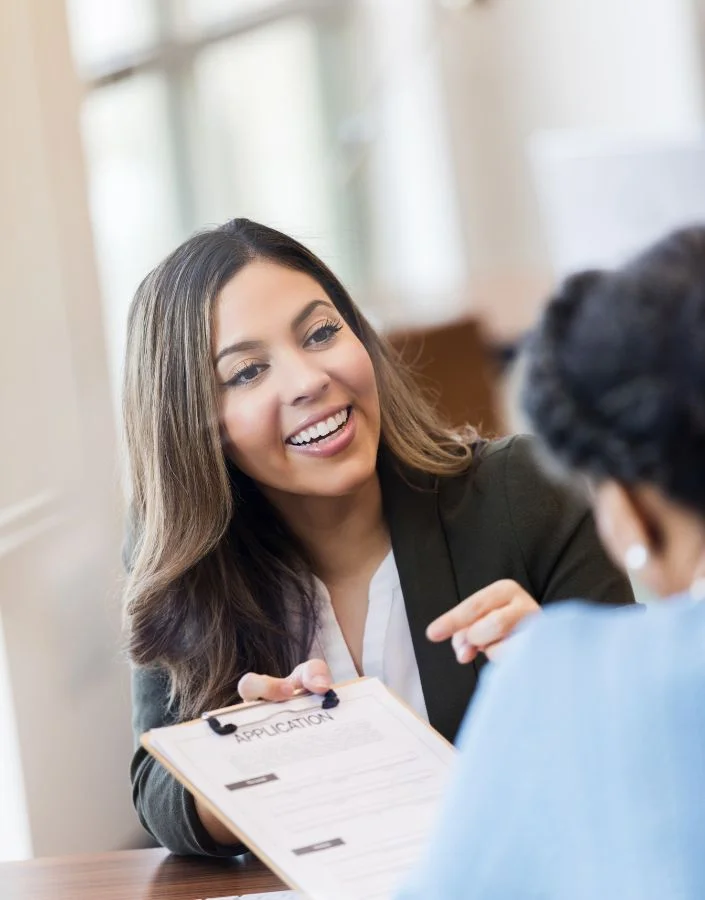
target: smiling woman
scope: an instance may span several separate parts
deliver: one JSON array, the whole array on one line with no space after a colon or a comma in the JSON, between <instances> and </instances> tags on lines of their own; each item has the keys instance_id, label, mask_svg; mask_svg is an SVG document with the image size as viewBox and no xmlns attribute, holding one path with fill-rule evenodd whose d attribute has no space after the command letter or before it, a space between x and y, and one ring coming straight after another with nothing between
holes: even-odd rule
<instances>
[{"instance_id":1,"label":"smiling woman","mask_svg":"<svg viewBox=\"0 0 705 900\"><path fill-rule=\"evenodd\" d=\"M132 526L125 614L134 669L134 722L136 733L244 699L284 699L300 687L324 693L333 682L363 674L378 676L451 740L477 682L481 651L491 658L520 620L543 604L581 594L603 602L630 602L630 590L600 549L585 505L547 480L533 462L526 439L483 442L472 428L450 430L420 394L411 373L363 317L336 276L300 243L267 227L240 219L190 238L145 279L134 300L129 321L124 407L132 486ZM133 795L143 825L176 853L238 853L233 837L141 748L132 761ZM453 636L454 657L444 640Z\"/></svg>"}]
</instances>

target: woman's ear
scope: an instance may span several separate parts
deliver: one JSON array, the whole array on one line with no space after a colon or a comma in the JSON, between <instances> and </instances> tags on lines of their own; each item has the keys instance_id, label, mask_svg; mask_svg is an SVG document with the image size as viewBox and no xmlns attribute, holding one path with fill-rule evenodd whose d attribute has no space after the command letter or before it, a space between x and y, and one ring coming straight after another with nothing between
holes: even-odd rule
<instances>
[{"instance_id":1,"label":"woman's ear","mask_svg":"<svg viewBox=\"0 0 705 900\"><path fill-rule=\"evenodd\" d=\"M596 488L594 494L594 507L598 531L603 542L616 564L627 570L654 593L663 596L678 592L684 588L679 581L678 571L687 568L683 560L679 561L679 545L683 544L683 540L674 540L674 535L682 533L678 528L678 514L673 505L657 490L651 487L627 487L614 481L606 481Z\"/></svg>"},{"instance_id":2,"label":"woman's ear","mask_svg":"<svg viewBox=\"0 0 705 900\"><path fill-rule=\"evenodd\" d=\"M593 494L593 501L596 521L599 534L606 548L615 562L622 567L634 573L643 571L652 562L662 543L662 537L659 524L648 504L644 502L637 489L629 488L613 480L608 480L595 487Z\"/></svg>"}]
</instances>

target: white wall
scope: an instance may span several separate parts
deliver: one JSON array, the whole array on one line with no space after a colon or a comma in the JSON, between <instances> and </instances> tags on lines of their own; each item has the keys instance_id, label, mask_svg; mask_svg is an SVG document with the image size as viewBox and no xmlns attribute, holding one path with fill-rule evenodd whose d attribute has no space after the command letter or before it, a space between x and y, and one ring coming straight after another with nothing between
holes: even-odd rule
<instances>
[{"instance_id":1,"label":"white wall","mask_svg":"<svg viewBox=\"0 0 705 900\"><path fill-rule=\"evenodd\" d=\"M110 849L134 841L140 833L131 808L127 768L131 750L127 671L118 651L119 614L117 597L121 512L116 490L115 438L77 124L79 96L70 61L62 0L5 0L0 6L0 104L6 129L0 142L0 280L0 425L3 451L0 472L0 611L5 649L0 658L2 775L13 784L14 803L0 802L0 833L13 836L0 849L0 858Z\"/></svg>"},{"instance_id":2,"label":"white wall","mask_svg":"<svg viewBox=\"0 0 705 900\"><path fill-rule=\"evenodd\" d=\"M489 0L460 11L439 10L437 20L441 38L445 86L466 238L466 252L474 278L500 277L541 281L548 264L526 153L527 138L538 128L616 128L664 135L703 122L701 51L692 0Z\"/></svg>"}]
</instances>

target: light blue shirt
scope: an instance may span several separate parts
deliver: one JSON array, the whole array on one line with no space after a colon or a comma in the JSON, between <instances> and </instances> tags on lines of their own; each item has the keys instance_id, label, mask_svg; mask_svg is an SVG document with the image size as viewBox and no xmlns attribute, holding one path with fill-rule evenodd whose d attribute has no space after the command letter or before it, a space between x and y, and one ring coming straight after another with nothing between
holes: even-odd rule
<instances>
[{"instance_id":1,"label":"light blue shirt","mask_svg":"<svg viewBox=\"0 0 705 900\"><path fill-rule=\"evenodd\" d=\"M570 603L545 614L516 636L501 663L489 670L462 728L456 773L427 856L398 900L457 900L686 900L705 900L705 605L679 597L649 608L601 609Z\"/></svg>"}]
</instances>

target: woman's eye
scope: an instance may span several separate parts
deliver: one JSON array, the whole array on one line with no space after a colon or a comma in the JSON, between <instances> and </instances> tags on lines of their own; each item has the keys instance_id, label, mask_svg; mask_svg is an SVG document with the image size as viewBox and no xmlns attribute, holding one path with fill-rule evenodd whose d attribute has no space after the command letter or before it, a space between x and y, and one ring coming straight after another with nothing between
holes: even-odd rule
<instances>
[{"instance_id":1,"label":"woman's eye","mask_svg":"<svg viewBox=\"0 0 705 900\"><path fill-rule=\"evenodd\" d=\"M305 346L308 346L326 343L332 339L336 333L340 331L343 326L338 322L329 321L316 328L308 337L305 342Z\"/></svg>"},{"instance_id":2,"label":"woman's eye","mask_svg":"<svg viewBox=\"0 0 705 900\"><path fill-rule=\"evenodd\" d=\"M239 369L227 383L229 385L235 386L248 384L254 381L267 367L263 364L250 363Z\"/></svg>"}]
</instances>

